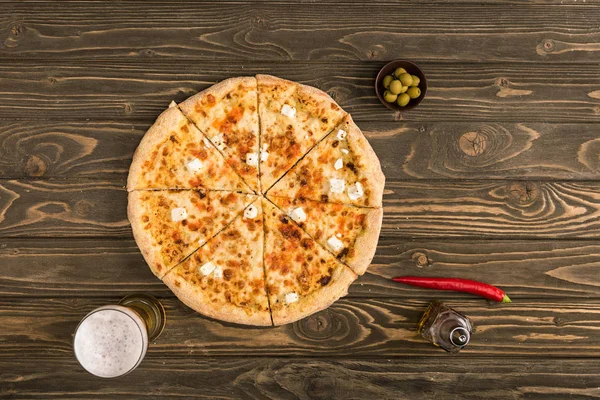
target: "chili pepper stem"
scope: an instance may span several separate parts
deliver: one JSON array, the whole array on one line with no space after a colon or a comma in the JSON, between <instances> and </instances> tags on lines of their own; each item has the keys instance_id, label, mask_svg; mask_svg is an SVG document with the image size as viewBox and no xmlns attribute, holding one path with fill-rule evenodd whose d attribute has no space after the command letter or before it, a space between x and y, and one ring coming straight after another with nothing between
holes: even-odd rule
<instances>
[{"instance_id":1,"label":"chili pepper stem","mask_svg":"<svg viewBox=\"0 0 600 400\"><path fill-rule=\"evenodd\" d=\"M504 295L501 301L501 302L505 303L509 303L512 302L510 298L505 294Z\"/></svg>"}]
</instances>

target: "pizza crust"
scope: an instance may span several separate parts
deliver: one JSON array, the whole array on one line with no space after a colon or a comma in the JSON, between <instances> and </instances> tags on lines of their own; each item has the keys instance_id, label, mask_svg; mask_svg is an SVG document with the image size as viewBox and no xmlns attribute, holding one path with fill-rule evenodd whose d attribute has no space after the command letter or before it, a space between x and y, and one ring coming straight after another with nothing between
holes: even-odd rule
<instances>
[{"instance_id":1,"label":"pizza crust","mask_svg":"<svg viewBox=\"0 0 600 400\"><path fill-rule=\"evenodd\" d=\"M137 189L144 172L142 168L144 162L152 152L157 145L167 140L167 136L169 132L168 128L174 126L184 117L180 110L175 105L162 112L143 137L134 154L127 181L127 190L130 191Z\"/></svg>"},{"instance_id":2,"label":"pizza crust","mask_svg":"<svg viewBox=\"0 0 600 400\"><path fill-rule=\"evenodd\" d=\"M366 214L365 228L357 238L353 244L354 257L348 258L344 261L356 274L363 275L368 268L376 252L382 223L383 214L383 210L379 208L368 211L370 212Z\"/></svg>"},{"instance_id":3,"label":"pizza crust","mask_svg":"<svg viewBox=\"0 0 600 400\"><path fill-rule=\"evenodd\" d=\"M330 284L319 289L300 299L295 303L286 306L279 310L272 312L272 318L275 326L282 325L294 322L327 308L334 302L348 294L348 289L352 282L357 278L356 274L344 265L340 264L340 268L337 268L334 272Z\"/></svg>"},{"instance_id":4,"label":"pizza crust","mask_svg":"<svg viewBox=\"0 0 600 400\"><path fill-rule=\"evenodd\" d=\"M224 321L238 324L260 326L272 326L272 322L268 312L260 312L248 313L242 309L233 305L220 303L214 304L208 301L202 292L195 290L193 286L183 278L179 277L175 274L170 273L163 277L163 281L184 304L196 311L206 316Z\"/></svg>"},{"instance_id":5,"label":"pizza crust","mask_svg":"<svg viewBox=\"0 0 600 400\"><path fill-rule=\"evenodd\" d=\"M131 224L134 238L144 258L154 275L160 278L168 272L167 267L162 264L160 249L153 244L153 239L148 230L144 229L142 221L142 215L144 208L142 205L142 197L143 191L134 191L128 193L128 218Z\"/></svg>"},{"instance_id":6,"label":"pizza crust","mask_svg":"<svg viewBox=\"0 0 600 400\"><path fill-rule=\"evenodd\" d=\"M346 116L348 123L348 145L354 153L362 155L362 174L368 178L370 183L369 187L370 191L367 203L369 206L378 207L382 207L382 200L385 183L385 177L382 171L379 159L366 138L358 126L354 122L349 114Z\"/></svg>"}]
</instances>

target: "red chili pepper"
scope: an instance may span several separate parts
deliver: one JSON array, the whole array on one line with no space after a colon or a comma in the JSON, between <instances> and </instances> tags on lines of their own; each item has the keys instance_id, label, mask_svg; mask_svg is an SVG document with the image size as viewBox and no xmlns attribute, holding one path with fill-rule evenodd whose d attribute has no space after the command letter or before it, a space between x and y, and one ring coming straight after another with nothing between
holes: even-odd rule
<instances>
[{"instance_id":1,"label":"red chili pepper","mask_svg":"<svg viewBox=\"0 0 600 400\"><path fill-rule=\"evenodd\" d=\"M437 278L408 276L391 278L395 281L414 286L442 290L447 290L470 293L477 295L499 302L511 302L510 298L500 289L494 286L473 280L454 278Z\"/></svg>"}]
</instances>

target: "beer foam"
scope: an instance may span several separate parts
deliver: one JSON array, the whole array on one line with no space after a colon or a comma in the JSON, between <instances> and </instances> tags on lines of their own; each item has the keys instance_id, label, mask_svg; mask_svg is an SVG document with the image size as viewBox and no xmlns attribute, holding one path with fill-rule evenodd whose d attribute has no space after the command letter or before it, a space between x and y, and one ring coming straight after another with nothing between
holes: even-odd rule
<instances>
[{"instance_id":1,"label":"beer foam","mask_svg":"<svg viewBox=\"0 0 600 400\"><path fill-rule=\"evenodd\" d=\"M120 306L107 306L90 313L80 324L74 337L74 350L79 363L89 372L100 377L111 378L125 374L133 369L140 363L144 356L148 345L148 340L146 328L142 319L130 309Z\"/></svg>"}]
</instances>

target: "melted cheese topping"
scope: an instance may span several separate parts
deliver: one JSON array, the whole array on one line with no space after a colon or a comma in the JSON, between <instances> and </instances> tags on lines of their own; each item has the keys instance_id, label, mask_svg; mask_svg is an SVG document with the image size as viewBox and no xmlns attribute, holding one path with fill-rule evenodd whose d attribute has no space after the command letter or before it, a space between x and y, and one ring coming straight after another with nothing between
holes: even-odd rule
<instances>
[{"instance_id":1,"label":"melted cheese topping","mask_svg":"<svg viewBox=\"0 0 600 400\"><path fill-rule=\"evenodd\" d=\"M175 208L171 210L171 218L173 222L179 222L186 219L187 217L187 212L185 208Z\"/></svg>"}]
</instances>

